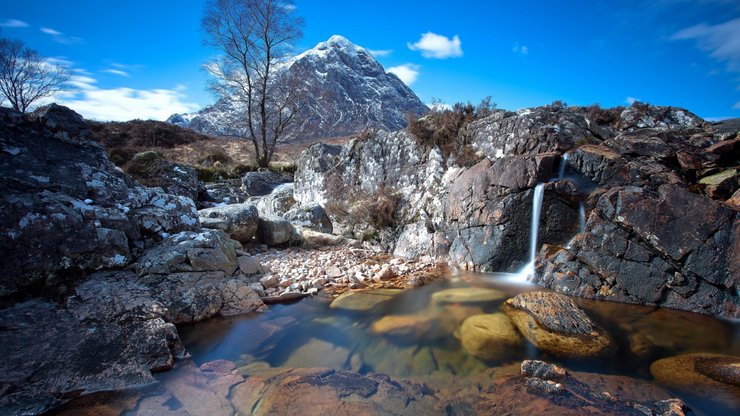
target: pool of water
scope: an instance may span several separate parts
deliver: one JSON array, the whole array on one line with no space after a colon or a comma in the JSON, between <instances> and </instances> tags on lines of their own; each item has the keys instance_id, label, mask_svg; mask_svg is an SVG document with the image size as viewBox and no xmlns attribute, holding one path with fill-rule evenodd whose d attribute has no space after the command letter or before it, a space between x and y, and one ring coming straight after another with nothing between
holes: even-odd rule
<instances>
[{"instance_id":1,"label":"pool of water","mask_svg":"<svg viewBox=\"0 0 740 416\"><path fill-rule=\"evenodd\" d=\"M575 299L577 303L614 338L618 346L618 354L608 358L568 360L547 355L526 342L502 359L485 361L467 353L459 340L459 327L463 320L472 315L497 312L505 300L520 293L541 288L512 282L507 274L460 274L424 287L405 291L367 310L356 311L331 308L329 299L317 297L290 304L273 306L269 313L210 320L196 325L180 327L183 342L197 364L219 359L231 360L239 367L260 363L275 367L303 368L326 367L363 373L374 372L431 383L445 383L452 375L465 378L495 367L501 367L527 359L540 359L565 366L569 370L618 375L650 380L649 366L654 360L683 353L702 352L740 355L740 324L697 314L631 305ZM433 295L448 288L492 288L507 294L501 300L482 302L439 302ZM727 414L727 408L707 397L693 397L680 392L673 392L700 414ZM398 317L399 327L389 333L380 320L389 316Z\"/></svg>"}]
</instances>

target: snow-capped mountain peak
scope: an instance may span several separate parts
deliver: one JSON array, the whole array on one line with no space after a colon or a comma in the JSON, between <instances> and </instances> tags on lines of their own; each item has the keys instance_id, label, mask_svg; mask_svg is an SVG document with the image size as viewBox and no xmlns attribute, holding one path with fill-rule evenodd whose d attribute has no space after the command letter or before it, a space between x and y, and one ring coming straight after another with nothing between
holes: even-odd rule
<instances>
[{"instance_id":1,"label":"snow-capped mountain peak","mask_svg":"<svg viewBox=\"0 0 740 416\"><path fill-rule=\"evenodd\" d=\"M276 83L285 77L291 77L299 80L301 114L297 123L290 128L287 139L310 138L314 139L347 135L371 128L393 130L406 126L406 113L422 114L429 110L410 89L394 75L387 73L379 62L365 49L353 43L341 35L335 35L304 52L281 63L276 66ZM222 98L216 103L196 113L173 115L167 121L205 133L216 135L232 135L236 133L232 128L244 115L243 107Z\"/></svg>"}]
</instances>

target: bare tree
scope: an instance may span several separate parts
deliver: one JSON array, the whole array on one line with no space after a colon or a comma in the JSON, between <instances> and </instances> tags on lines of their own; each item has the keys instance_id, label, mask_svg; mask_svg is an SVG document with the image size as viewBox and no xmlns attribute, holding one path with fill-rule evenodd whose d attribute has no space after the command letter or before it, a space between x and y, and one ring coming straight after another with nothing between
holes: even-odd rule
<instances>
[{"instance_id":1,"label":"bare tree","mask_svg":"<svg viewBox=\"0 0 740 416\"><path fill-rule=\"evenodd\" d=\"M15 110L26 113L32 105L41 99L51 96L55 93L64 89L71 75L67 68L51 62L39 55L36 51L25 46L22 41L0 38L0 94Z\"/></svg>"},{"instance_id":2,"label":"bare tree","mask_svg":"<svg viewBox=\"0 0 740 416\"><path fill-rule=\"evenodd\" d=\"M283 140L286 127L293 122L298 111L297 88L293 81L283 77L277 80L279 66L294 42L302 36L301 27L303 22L300 17L294 16L292 2L283 0L211 0L207 6L202 26L207 36L206 43L219 49L224 56L204 66L215 78L210 87L218 96L232 101L244 110L243 123L238 126L230 126L238 131L240 136L252 141L256 153L255 160L259 167L268 167L278 141Z\"/></svg>"}]
</instances>

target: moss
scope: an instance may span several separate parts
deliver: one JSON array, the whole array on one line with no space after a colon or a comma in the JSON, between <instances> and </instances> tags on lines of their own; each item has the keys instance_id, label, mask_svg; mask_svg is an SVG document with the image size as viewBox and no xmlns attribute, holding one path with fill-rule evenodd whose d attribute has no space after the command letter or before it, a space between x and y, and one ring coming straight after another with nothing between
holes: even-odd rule
<instances>
[{"instance_id":1,"label":"moss","mask_svg":"<svg viewBox=\"0 0 740 416\"><path fill-rule=\"evenodd\" d=\"M153 151L149 150L151 151L147 151L141 152L139 153L134 156L133 161L144 163L150 163L155 161L161 158L159 154L157 152Z\"/></svg>"},{"instance_id":2,"label":"moss","mask_svg":"<svg viewBox=\"0 0 740 416\"><path fill-rule=\"evenodd\" d=\"M699 182L700 184L707 185L715 186L719 185L726 180L730 179L738 174L735 169L729 169L722 172L709 176L700 179Z\"/></svg>"}]
</instances>

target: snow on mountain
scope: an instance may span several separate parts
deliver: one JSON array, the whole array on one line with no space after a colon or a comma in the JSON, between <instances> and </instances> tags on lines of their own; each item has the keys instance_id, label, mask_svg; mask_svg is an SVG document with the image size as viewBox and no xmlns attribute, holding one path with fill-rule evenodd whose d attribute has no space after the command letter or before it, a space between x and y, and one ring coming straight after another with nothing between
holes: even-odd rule
<instances>
[{"instance_id":1,"label":"snow on mountain","mask_svg":"<svg viewBox=\"0 0 740 416\"><path fill-rule=\"evenodd\" d=\"M396 75L386 72L367 50L338 35L334 35L327 41L319 43L314 47L277 65L276 79L292 75L298 78L302 92L299 104L303 111L298 122L292 125L288 134L288 140L325 138L347 135L368 129L379 129L394 130L406 126L406 113L420 115L428 111L427 107ZM243 106L221 98L214 104L194 113L173 115L166 121L211 135L233 135L237 133L232 127L245 113Z\"/></svg>"}]
</instances>

